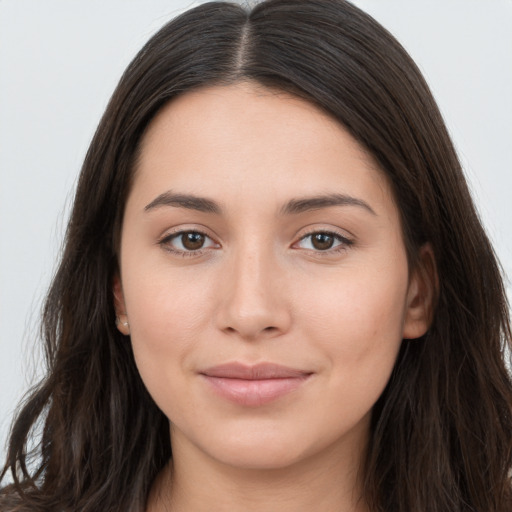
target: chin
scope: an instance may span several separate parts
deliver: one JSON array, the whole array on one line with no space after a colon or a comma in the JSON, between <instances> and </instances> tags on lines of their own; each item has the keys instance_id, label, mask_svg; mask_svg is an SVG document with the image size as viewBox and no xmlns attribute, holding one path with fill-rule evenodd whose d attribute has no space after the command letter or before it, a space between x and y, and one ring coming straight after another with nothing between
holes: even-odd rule
<instances>
[{"instance_id":1,"label":"chin","mask_svg":"<svg viewBox=\"0 0 512 512\"><path fill-rule=\"evenodd\" d=\"M237 444L227 447L221 452L216 449L213 455L220 462L228 466L235 467L243 470L264 471L285 469L298 464L306 458L306 454L297 451L296 447L287 446L283 443L255 443L250 446L246 446Z\"/></svg>"},{"instance_id":2,"label":"chin","mask_svg":"<svg viewBox=\"0 0 512 512\"><path fill-rule=\"evenodd\" d=\"M322 428L321 422L307 425L305 421L292 423L273 421L256 422L253 417L252 421L244 421L240 419L233 424L224 424L222 428L210 428L206 437L204 429L195 436L189 432L188 440L208 458L228 467L249 470L275 470L288 469L317 460L334 457L339 460L359 456L368 434L366 421L353 425L345 425L345 428Z\"/></svg>"}]
</instances>

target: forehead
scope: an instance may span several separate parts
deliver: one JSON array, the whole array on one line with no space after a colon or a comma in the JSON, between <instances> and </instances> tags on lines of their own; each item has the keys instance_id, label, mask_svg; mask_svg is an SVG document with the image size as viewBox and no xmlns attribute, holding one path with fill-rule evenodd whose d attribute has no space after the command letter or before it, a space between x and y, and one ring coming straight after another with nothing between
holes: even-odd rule
<instances>
[{"instance_id":1,"label":"forehead","mask_svg":"<svg viewBox=\"0 0 512 512\"><path fill-rule=\"evenodd\" d=\"M381 203L390 200L390 190L385 177L368 154L341 124L311 103L285 93L267 89L250 83L225 86L209 87L185 94L172 101L159 112L144 135L134 185L148 200L167 189L176 189L206 196L214 194L226 199L250 200L254 204L260 195L284 202L288 197L335 192L374 196L373 200Z\"/></svg>"},{"instance_id":2,"label":"forehead","mask_svg":"<svg viewBox=\"0 0 512 512\"><path fill-rule=\"evenodd\" d=\"M232 85L207 87L189 92L172 100L158 113L150 124L142 140L142 151L143 157L154 151L163 150L162 143L166 146L171 142L169 135L177 135L191 143L199 137L205 152L212 146L218 151L232 149L235 144L243 139L251 138L269 150L282 151L300 143L304 150L314 152L319 149L332 149L342 143L346 150L351 150L351 155L363 160L366 165L377 168L371 156L353 139L339 122L318 107L309 102L285 92L267 88L251 82L242 82ZM239 146L237 151L242 151L243 147Z\"/></svg>"}]
</instances>

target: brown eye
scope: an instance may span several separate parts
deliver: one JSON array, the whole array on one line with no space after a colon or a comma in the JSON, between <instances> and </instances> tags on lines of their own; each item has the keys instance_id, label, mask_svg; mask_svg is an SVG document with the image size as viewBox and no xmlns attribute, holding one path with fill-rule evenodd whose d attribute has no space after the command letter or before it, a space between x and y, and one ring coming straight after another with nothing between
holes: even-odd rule
<instances>
[{"instance_id":1,"label":"brown eye","mask_svg":"<svg viewBox=\"0 0 512 512\"><path fill-rule=\"evenodd\" d=\"M184 256L200 255L204 249L212 249L220 247L209 236L199 231L181 231L176 233L169 235L162 239L159 243L166 250L177 255Z\"/></svg>"},{"instance_id":2,"label":"brown eye","mask_svg":"<svg viewBox=\"0 0 512 512\"><path fill-rule=\"evenodd\" d=\"M353 241L337 233L326 231L318 231L309 234L301 238L297 244L296 247L318 252L326 252L331 253L347 249L353 245Z\"/></svg>"},{"instance_id":3,"label":"brown eye","mask_svg":"<svg viewBox=\"0 0 512 512\"><path fill-rule=\"evenodd\" d=\"M334 244L335 240L334 236L327 233L316 233L311 236L311 243L314 248L318 250L327 250L331 248Z\"/></svg>"},{"instance_id":4,"label":"brown eye","mask_svg":"<svg viewBox=\"0 0 512 512\"><path fill-rule=\"evenodd\" d=\"M181 242L183 246L186 250L197 250L202 248L205 242L205 237L202 233L196 232L185 232L180 235L181 237Z\"/></svg>"}]
</instances>

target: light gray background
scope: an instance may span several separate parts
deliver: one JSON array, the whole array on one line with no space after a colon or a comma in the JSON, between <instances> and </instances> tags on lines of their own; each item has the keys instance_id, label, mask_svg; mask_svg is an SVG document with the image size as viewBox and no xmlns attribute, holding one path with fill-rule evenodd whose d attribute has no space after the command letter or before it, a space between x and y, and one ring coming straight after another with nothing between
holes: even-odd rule
<instances>
[{"instance_id":1,"label":"light gray background","mask_svg":"<svg viewBox=\"0 0 512 512\"><path fill-rule=\"evenodd\" d=\"M75 180L96 125L123 70L140 47L165 22L192 3L186 0L0 0L0 458L15 405L41 368L41 354L36 342L41 301L55 268ZM442 110L467 174L482 217L507 274L512 277L512 0L355 0L355 4L365 9L397 36L415 59L426 76Z\"/></svg>"}]
</instances>

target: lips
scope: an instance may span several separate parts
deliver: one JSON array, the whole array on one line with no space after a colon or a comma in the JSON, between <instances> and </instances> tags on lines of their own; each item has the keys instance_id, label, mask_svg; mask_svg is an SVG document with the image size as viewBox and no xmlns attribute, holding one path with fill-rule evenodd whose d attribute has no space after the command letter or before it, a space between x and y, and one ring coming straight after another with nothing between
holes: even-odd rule
<instances>
[{"instance_id":1,"label":"lips","mask_svg":"<svg viewBox=\"0 0 512 512\"><path fill-rule=\"evenodd\" d=\"M238 405L250 407L257 407L274 401L296 390L303 385L312 374L311 372L270 363L265 363L249 366L238 363L229 363L205 369L199 375L206 381L212 391L218 395Z\"/></svg>"}]
</instances>

